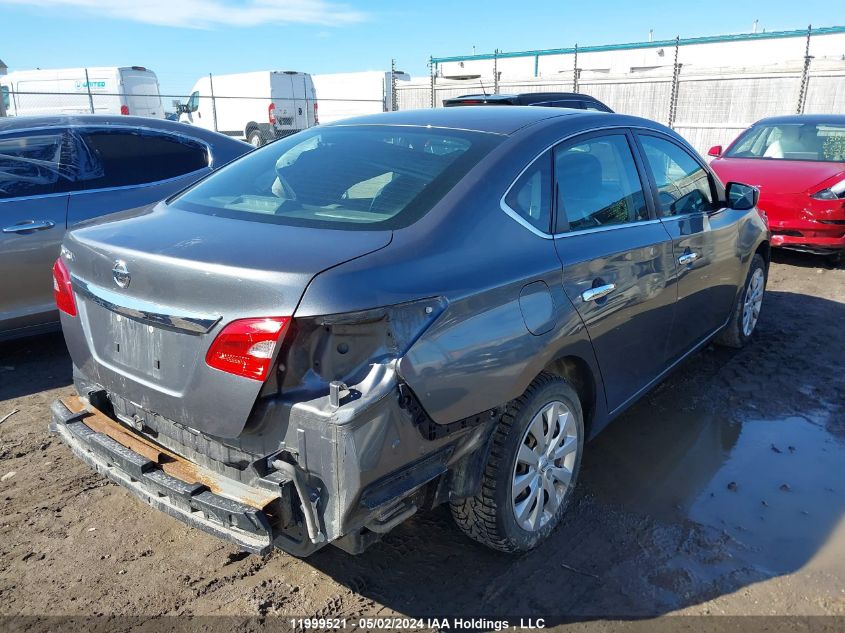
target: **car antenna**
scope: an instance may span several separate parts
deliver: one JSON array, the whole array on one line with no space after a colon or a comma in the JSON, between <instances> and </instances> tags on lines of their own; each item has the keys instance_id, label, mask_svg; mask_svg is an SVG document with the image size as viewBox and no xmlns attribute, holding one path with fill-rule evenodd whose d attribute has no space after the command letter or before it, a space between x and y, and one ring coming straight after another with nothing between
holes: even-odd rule
<instances>
[{"instance_id":1,"label":"car antenna","mask_svg":"<svg viewBox=\"0 0 845 633\"><path fill-rule=\"evenodd\" d=\"M480 76L479 78L479 82L481 86L482 90L483 93L485 97L488 96L488 93L487 93L482 80Z\"/></svg>"}]
</instances>

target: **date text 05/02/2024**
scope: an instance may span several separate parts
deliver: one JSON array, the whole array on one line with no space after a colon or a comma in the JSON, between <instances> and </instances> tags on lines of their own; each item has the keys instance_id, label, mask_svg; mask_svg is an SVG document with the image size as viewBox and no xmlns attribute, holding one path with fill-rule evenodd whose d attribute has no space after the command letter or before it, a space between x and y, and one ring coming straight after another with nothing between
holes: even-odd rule
<instances>
[{"instance_id":1,"label":"date text 05/02/2024","mask_svg":"<svg viewBox=\"0 0 845 633\"><path fill-rule=\"evenodd\" d=\"M346 618L290 618L290 625L296 630L345 630L350 624L354 624L357 628L367 630L403 630L426 629L449 630L472 630L485 629L495 631L541 629L545 628L545 620L541 618L521 618L513 622L506 620L495 620L483 618L419 618L397 617L381 617L377 618L360 618L355 621L351 621Z\"/></svg>"}]
</instances>

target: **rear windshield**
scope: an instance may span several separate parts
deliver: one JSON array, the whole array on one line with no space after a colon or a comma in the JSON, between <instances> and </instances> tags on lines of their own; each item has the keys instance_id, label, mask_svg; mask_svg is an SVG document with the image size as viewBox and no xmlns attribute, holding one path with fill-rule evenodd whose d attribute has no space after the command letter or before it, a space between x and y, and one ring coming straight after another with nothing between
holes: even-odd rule
<instances>
[{"instance_id":1,"label":"rear windshield","mask_svg":"<svg viewBox=\"0 0 845 633\"><path fill-rule=\"evenodd\" d=\"M780 123L755 126L745 132L724 155L729 157L792 160L823 162L845 162L845 125L828 123Z\"/></svg>"},{"instance_id":2,"label":"rear windshield","mask_svg":"<svg viewBox=\"0 0 845 633\"><path fill-rule=\"evenodd\" d=\"M429 128L404 128L392 126L319 126L272 143L243 157L204 180L170 202L173 207L195 212L263 222L312 227L371 230L400 228L417 220L429 210L485 155L503 138L485 133Z\"/></svg>"}]
</instances>

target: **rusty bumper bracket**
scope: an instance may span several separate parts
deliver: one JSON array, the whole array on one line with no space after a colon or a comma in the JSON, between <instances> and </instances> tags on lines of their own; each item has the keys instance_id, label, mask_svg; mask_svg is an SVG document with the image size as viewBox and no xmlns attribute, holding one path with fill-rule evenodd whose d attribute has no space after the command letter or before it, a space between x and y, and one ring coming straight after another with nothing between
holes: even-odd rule
<instances>
[{"instance_id":1,"label":"rusty bumper bracket","mask_svg":"<svg viewBox=\"0 0 845 633\"><path fill-rule=\"evenodd\" d=\"M77 397L54 401L51 408L52 418L49 431L58 434L80 459L152 506L192 526L234 543L244 550L263 555L272 549L273 531L267 516L263 509L272 499L259 499L257 507L217 494L213 481L197 473L194 465L139 436L133 434L97 410L87 407Z\"/></svg>"}]
</instances>

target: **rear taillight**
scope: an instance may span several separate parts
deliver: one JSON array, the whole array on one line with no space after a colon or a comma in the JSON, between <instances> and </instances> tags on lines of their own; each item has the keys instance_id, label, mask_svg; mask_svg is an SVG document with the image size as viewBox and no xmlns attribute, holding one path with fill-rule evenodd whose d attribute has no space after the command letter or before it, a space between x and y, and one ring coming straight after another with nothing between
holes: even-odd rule
<instances>
[{"instance_id":1,"label":"rear taillight","mask_svg":"<svg viewBox=\"0 0 845 633\"><path fill-rule=\"evenodd\" d=\"M121 105L120 111L121 115L129 115L130 113L129 109L127 105Z\"/></svg>"},{"instance_id":2,"label":"rear taillight","mask_svg":"<svg viewBox=\"0 0 845 633\"><path fill-rule=\"evenodd\" d=\"M69 271L60 257L56 261L53 267L53 285L55 302L58 309L72 317L77 317L77 309L71 283Z\"/></svg>"},{"instance_id":3,"label":"rear taillight","mask_svg":"<svg viewBox=\"0 0 845 633\"><path fill-rule=\"evenodd\" d=\"M274 124L276 123L276 119L274 115L275 109L276 107L274 103L270 103L268 107L268 119L270 124Z\"/></svg>"},{"instance_id":4,"label":"rear taillight","mask_svg":"<svg viewBox=\"0 0 845 633\"><path fill-rule=\"evenodd\" d=\"M318 109L318 104L315 102L313 105L313 109L314 123L315 125L319 124Z\"/></svg>"},{"instance_id":5,"label":"rear taillight","mask_svg":"<svg viewBox=\"0 0 845 633\"><path fill-rule=\"evenodd\" d=\"M287 317L267 317L265 318L252 318L233 321L223 328L210 347L206 356L206 363L211 367L232 374L263 382L267 377L276 345L282 337L291 319Z\"/></svg>"}]
</instances>

